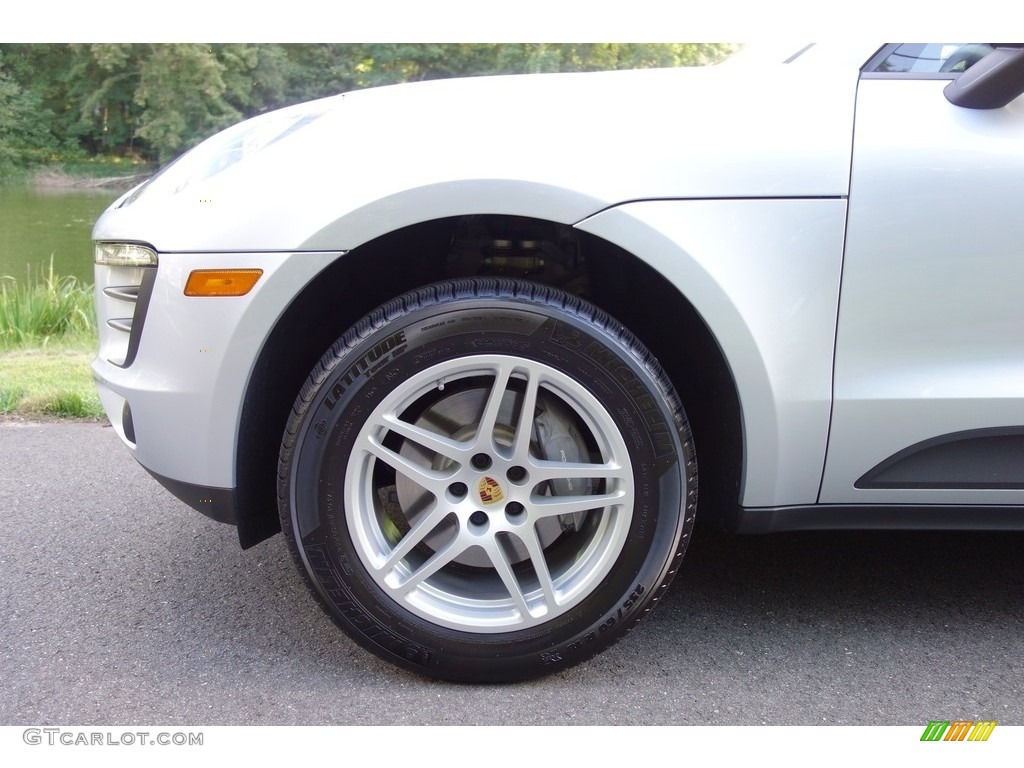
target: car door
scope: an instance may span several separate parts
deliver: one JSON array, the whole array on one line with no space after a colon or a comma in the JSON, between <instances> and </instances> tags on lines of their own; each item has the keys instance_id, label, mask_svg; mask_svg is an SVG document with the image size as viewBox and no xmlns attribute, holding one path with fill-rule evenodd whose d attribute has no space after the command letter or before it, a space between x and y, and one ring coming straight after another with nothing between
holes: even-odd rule
<instances>
[{"instance_id":1,"label":"car door","mask_svg":"<svg viewBox=\"0 0 1024 768\"><path fill-rule=\"evenodd\" d=\"M935 44L886 47L863 70L858 88L847 235L836 340L833 412L820 502L841 504L1024 505L1024 97L1018 96L1000 108L982 109L954 106L943 93L959 71L973 65L993 49L983 45Z\"/></svg>"}]
</instances>

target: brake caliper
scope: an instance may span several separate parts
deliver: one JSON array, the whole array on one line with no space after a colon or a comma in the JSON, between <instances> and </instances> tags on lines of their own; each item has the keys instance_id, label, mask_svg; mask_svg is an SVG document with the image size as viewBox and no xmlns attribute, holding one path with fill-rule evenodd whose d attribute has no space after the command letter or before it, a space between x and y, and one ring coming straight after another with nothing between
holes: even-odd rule
<instances>
[{"instance_id":1,"label":"brake caliper","mask_svg":"<svg viewBox=\"0 0 1024 768\"><path fill-rule=\"evenodd\" d=\"M534 419L534 437L544 460L568 463L578 463L589 460L589 453L584 439L573 420L558 403L543 397L538 398L537 409ZM549 481L548 486L552 495L569 496L583 496L592 494L593 480L589 478L562 478ZM588 511L574 513L559 515L558 520L563 531L578 531Z\"/></svg>"}]
</instances>

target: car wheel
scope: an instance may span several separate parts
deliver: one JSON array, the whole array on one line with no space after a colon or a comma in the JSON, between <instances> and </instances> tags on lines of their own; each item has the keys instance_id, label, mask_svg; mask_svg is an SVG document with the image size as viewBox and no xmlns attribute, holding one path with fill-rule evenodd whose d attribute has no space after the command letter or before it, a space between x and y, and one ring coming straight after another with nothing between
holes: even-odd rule
<instances>
[{"instance_id":1,"label":"car wheel","mask_svg":"<svg viewBox=\"0 0 1024 768\"><path fill-rule=\"evenodd\" d=\"M442 679L461 681L510 681L539 676L578 663L614 643L653 607L677 570L692 530L696 497L696 466L686 417L663 370L636 339L602 311L562 292L518 280L473 279L442 283L414 291L379 308L346 333L317 364L298 397L283 440L279 470L279 503L283 529L309 586L341 628L366 649L405 668Z\"/></svg>"}]
</instances>

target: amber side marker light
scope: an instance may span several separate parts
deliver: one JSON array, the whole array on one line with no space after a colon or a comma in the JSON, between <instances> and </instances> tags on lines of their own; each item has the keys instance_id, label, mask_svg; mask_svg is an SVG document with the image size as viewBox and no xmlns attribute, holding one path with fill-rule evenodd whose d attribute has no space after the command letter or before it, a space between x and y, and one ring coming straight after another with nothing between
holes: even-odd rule
<instances>
[{"instance_id":1,"label":"amber side marker light","mask_svg":"<svg viewBox=\"0 0 1024 768\"><path fill-rule=\"evenodd\" d=\"M193 270L190 274L184 290L184 295L192 297L218 297L241 296L246 294L252 289L264 272L260 269L219 269L215 270Z\"/></svg>"}]
</instances>

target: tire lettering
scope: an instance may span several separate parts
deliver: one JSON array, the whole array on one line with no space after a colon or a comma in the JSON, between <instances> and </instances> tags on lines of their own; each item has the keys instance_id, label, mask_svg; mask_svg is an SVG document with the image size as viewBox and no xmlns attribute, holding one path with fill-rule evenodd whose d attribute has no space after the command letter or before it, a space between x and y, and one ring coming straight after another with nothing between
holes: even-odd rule
<instances>
[{"instance_id":1,"label":"tire lettering","mask_svg":"<svg viewBox=\"0 0 1024 768\"><path fill-rule=\"evenodd\" d=\"M639 523L636 532L636 536L638 539L642 539L646 536L647 520L650 509L649 503L640 503L635 506L634 511Z\"/></svg>"},{"instance_id":2,"label":"tire lettering","mask_svg":"<svg viewBox=\"0 0 1024 768\"><path fill-rule=\"evenodd\" d=\"M582 648L584 645L594 641L597 636L594 632L591 632L586 635L578 639L567 645L564 652L567 653L574 653Z\"/></svg>"},{"instance_id":3,"label":"tire lettering","mask_svg":"<svg viewBox=\"0 0 1024 768\"><path fill-rule=\"evenodd\" d=\"M407 341L404 330L396 333L386 338L367 351L361 358L351 365L332 387L325 400L328 409L333 409L349 386L360 376L368 376L383 366L386 362L393 360L406 351Z\"/></svg>"},{"instance_id":4,"label":"tire lettering","mask_svg":"<svg viewBox=\"0 0 1024 768\"><path fill-rule=\"evenodd\" d=\"M542 663L546 664L563 660L564 655L575 653L584 647L584 645L591 643L596 640L598 635L594 632L590 632L584 636L577 639L570 643L562 650L556 650L547 652L541 655ZM558 658L553 658L549 661L544 660L545 656Z\"/></svg>"},{"instance_id":5,"label":"tire lettering","mask_svg":"<svg viewBox=\"0 0 1024 768\"><path fill-rule=\"evenodd\" d=\"M674 452L672 436L671 431L655 401L639 378L626 363L617 357L613 352L603 345L594 341L582 352L596 363L607 370L614 379L618 381L640 411L647 426L647 432L653 445L656 457L661 458Z\"/></svg>"},{"instance_id":6,"label":"tire lettering","mask_svg":"<svg viewBox=\"0 0 1024 768\"><path fill-rule=\"evenodd\" d=\"M622 620L628 613L630 608L634 606L640 597L646 590L641 584L637 584L635 588L630 592L626 599L617 610L615 617L611 617L603 624L599 627L599 631L605 631L615 625L618 620Z\"/></svg>"}]
</instances>

